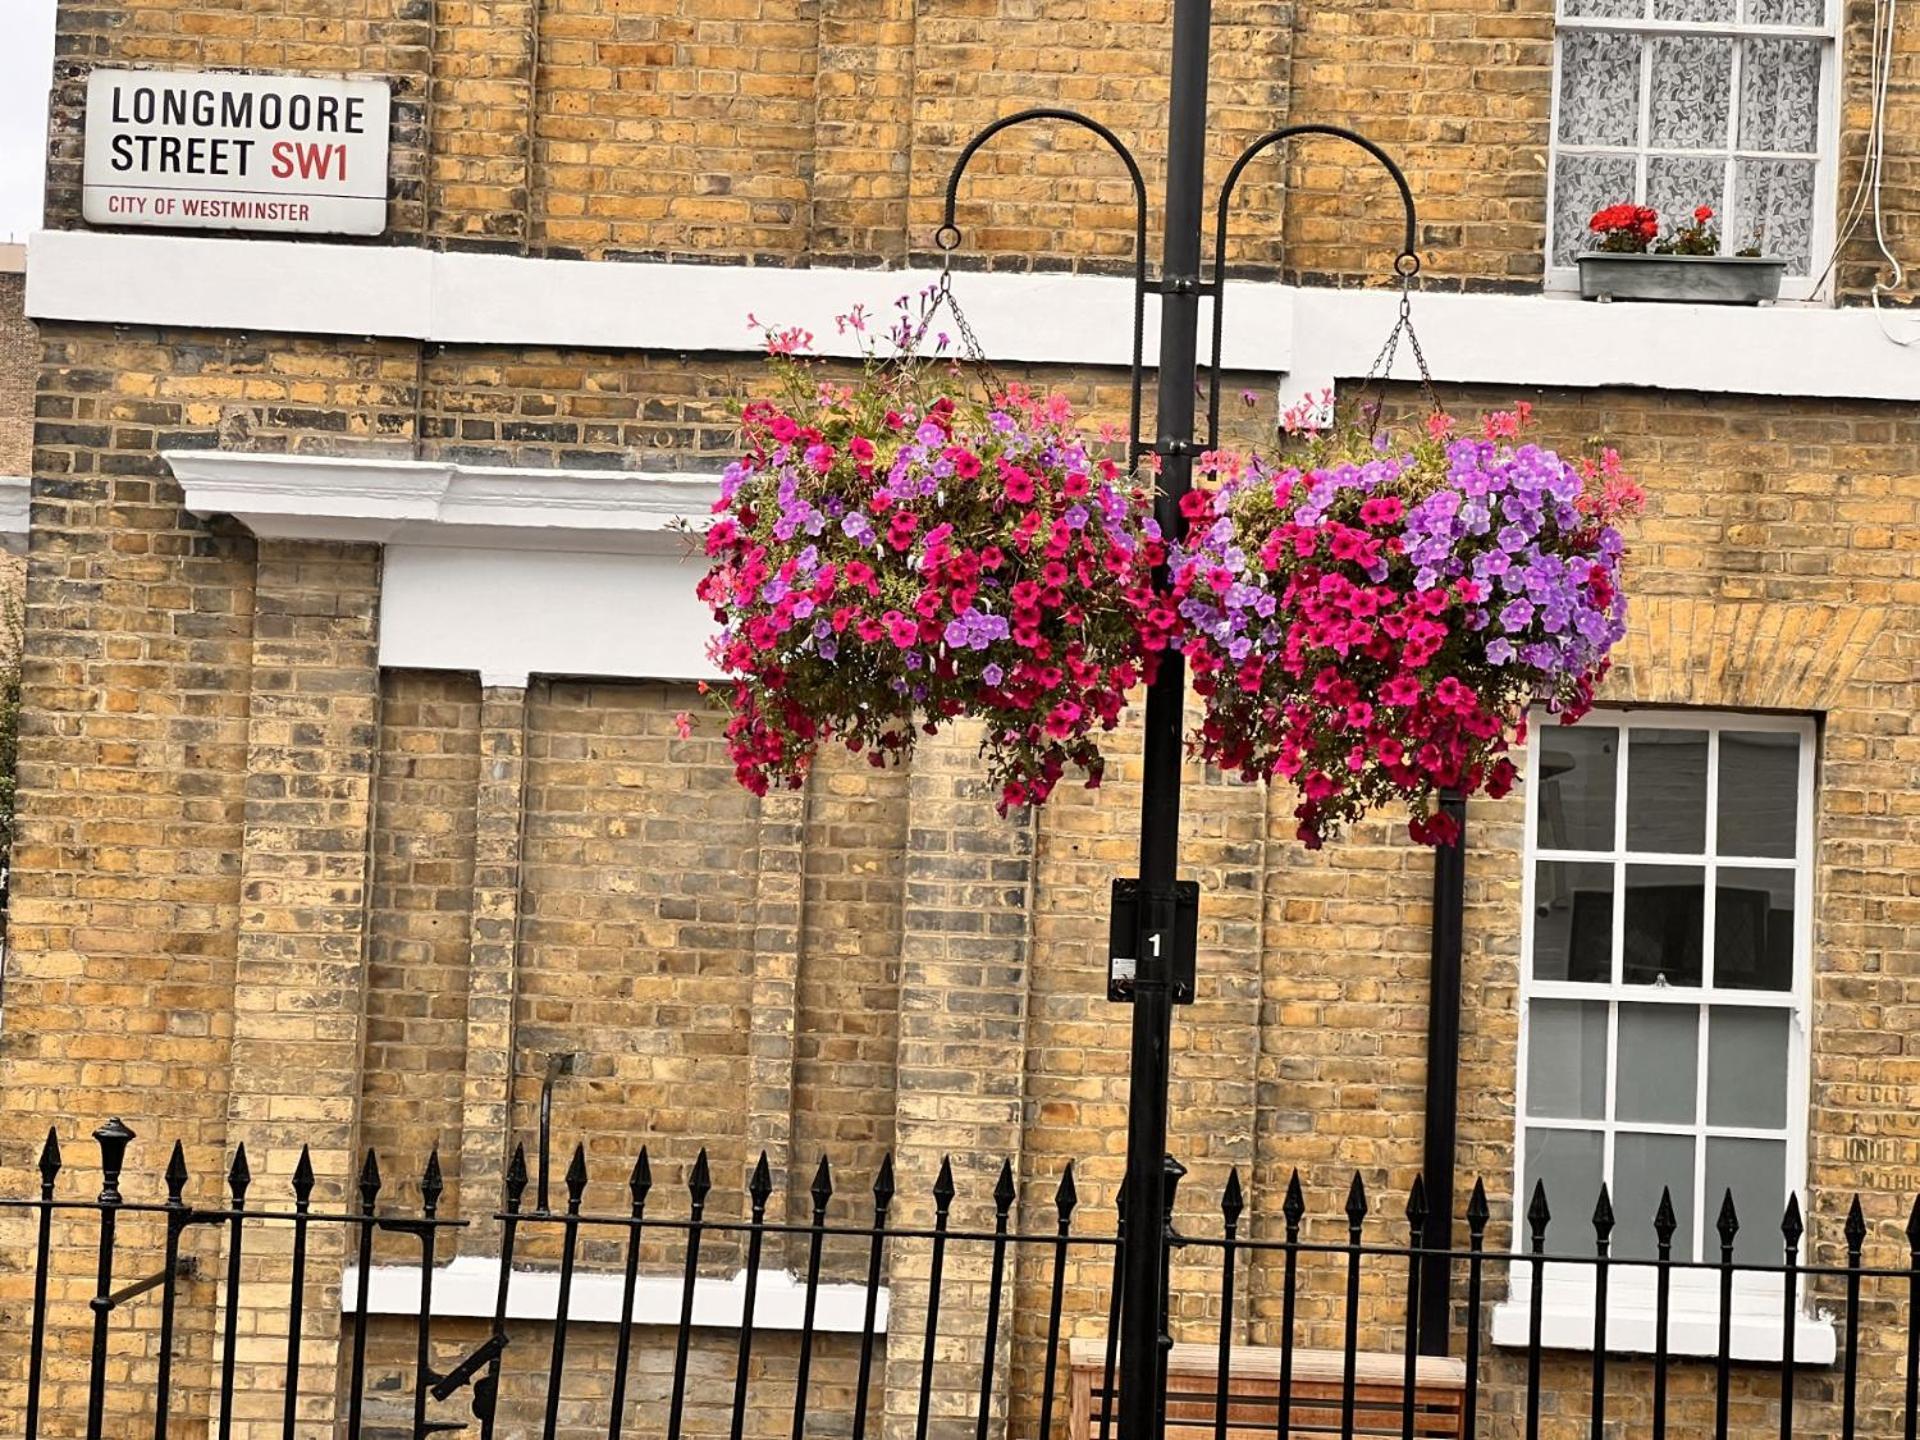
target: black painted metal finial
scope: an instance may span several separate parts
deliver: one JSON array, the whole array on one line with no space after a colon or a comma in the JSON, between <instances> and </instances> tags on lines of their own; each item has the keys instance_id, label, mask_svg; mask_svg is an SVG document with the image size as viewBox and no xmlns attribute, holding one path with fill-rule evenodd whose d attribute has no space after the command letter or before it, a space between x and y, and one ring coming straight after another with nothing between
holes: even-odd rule
<instances>
[{"instance_id":1,"label":"black painted metal finial","mask_svg":"<svg viewBox=\"0 0 1920 1440\"><path fill-rule=\"evenodd\" d=\"M1016 1197L1016 1188L1010 1159L1003 1159L1003 1164L997 1180L994 1192L994 1198L997 1215L1004 1217L1010 1210Z\"/></svg>"},{"instance_id":2,"label":"black painted metal finial","mask_svg":"<svg viewBox=\"0 0 1920 1440\"><path fill-rule=\"evenodd\" d=\"M576 1215L580 1212L589 1178L583 1142L577 1142L563 1180L567 1190L567 1214Z\"/></svg>"},{"instance_id":3,"label":"black painted metal finial","mask_svg":"<svg viewBox=\"0 0 1920 1440\"><path fill-rule=\"evenodd\" d=\"M1543 1179L1536 1181L1527 1213L1530 1228L1533 1253L1543 1253L1546 1232L1552 1216Z\"/></svg>"},{"instance_id":4,"label":"black painted metal finial","mask_svg":"<svg viewBox=\"0 0 1920 1440\"><path fill-rule=\"evenodd\" d=\"M1483 1233L1491 1218L1491 1209L1486 1193L1483 1179L1476 1177L1474 1188L1469 1200L1466 1215L1471 1233L1477 1236Z\"/></svg>"},{"instance_id":5,"label":"black painted metal finial","mask_svg":"<svg viewBox=\"0 0 1920 1440\"><path fill-rule=\"evenodd\" d=\"M1915 1254L1920 1255L1920 1194L1917 1194L1907 1223L1906 1234L1910 1244L1910 1248Z\"/></svg>"},{"instance_id":6,"label":"black painted metal finial","mask_svg":"<svg viewBox=\"0 0 1920 1440\"><path fill-rule=\"evenodd\" d=\"M1782 1219L1781 1232L1789 1258L1797 1250L1805 1231L1797 1193L1790 1195Z\"/></svg>"},{"instance_id":7,"label":"black painted metal finial","mask_svg":"<svg viewBox=\"0 0 1920 1440\"><path fill-rule=\"evenodd\" d=\"M98 1203L115 1205L123 1203L119 1185L128 1148L137 1135L115 1116L96 1130L93 1136L100 1149L103 1184Z\"/></svg>"},{"instance_id":8,"label":"black painted metal finial","mask_svg":"<svg viewBox=\"0 0 1920 1440\"><path fill-rule=\"evenodd\" d=\"M419 1189L426 1218L435 1218L445 1187L437 1146L431 1150L420 1180Z\"/></svg>"},{"instance_id":9,"label":"black painted metal finial","mask_svg":"<svg viewBox=\"0 0 1920 1440\"><path fill-rule=\"evenodd\" d=\"M63 1164L63 1159L56 1128L50 1126L36 1165L41 1176L43 1197L50 1197Z\"/></svg>"},{"instance_id":10,"label":"black painted metal finial","mask_svg":"<svg viewBox=\"0 0 1920 1440\"><path fill-rule=\"evenodd\" d=\"M516 1143L510 1159L505 1178L505 1211L518 1214L529 1180L529 1175L523 1143Z\"/></svg>"},{"instance_id":11,"label":"black painted metal finial","mask_svg":"<svg viewBox=\"0 0 1920 1440\"><path fill-rule=\"evenodd\" d=\"M1066 1226L1078 1204L1077 1186L1075 1182L1073 1162L1069 1160L1064 1168L1055 1196L1057 1214L1062 1227Z\"/></svg>"},{"instance_id":12,"label":"black painted metal finial","mask_svg":"<svg viewBox=\"0 0 1920 1440\"><path fill-rule=\"evenodd\" d=\"M376 1153L370 1146L365 1155L358 1181L358 1189L361 1200L362 1212L369 1214L374 1210L383 1183Z\"/></svg>"},{"instance_id":13,"label":"black painted metal finial","mask_svg":"<svg viewBox=\"0 0 1920 1440\"><path fill-rule=\"evenodd\" d=\"M1844 1230L1850 1251L1857 1256L1863 1246L1867 1233L1867 1227L1860 1199L1857 1193L1852 1199Z\"/></svg>"},{"instance_id":14,"label":"black painted metal finial","mask_svg":"<svg viewBox=\"0 0 1920 1440\"><path fill-rule=\"evenodd\" d=\"M1731 1188L1724 1190L1722 1205L1715 1223L1715 1227L1724 1250L1731 1251L1740 1228L1740 1224Z\"/></svg>"},{"instance_id":15,"label":"black painted metal finial","mask_svg":"<svg viewBox=\"0 0 1920 1440\"><path fill-rule=\"evenodd\" d=\"M762 1150L748 1180L748 1193L752 1208L757 1217L763 1214L773 1187L768 1153Z\"/></svg>"},{"instance_id":16,"label":"black painted metal finial","mask_svg":"<svg viewBox=\"0 0 1920 1440\"><path fill-rule=\"evenodd\" d=\"M893 1158L891 1152L884 1155L873 1185L873 1195L877 1210L883 1212L888 1208L896 1190Z\"/></svg>"},{"instance_id":17,"label":"black painted metal finial","mask_svg":"<svg viewBox=\"0 0 1920 1440\"><path fill-rule=\"evenodd\" d=\"M1299 1173L1296 1167L1291 1173L1283 1203L1282 1212L1290 1231L1297 1231L1304 1217L1306 1207Z\"/></svg>"},{"instance_id":18,"label":"black painted metal finial","mask_svg":"<svg viewBox=\"0 0 1920 1440\"><path fill-rule=\"evenodd\" d=\"M1363 1179L1360 1173L1356 1171L1351 1181L1345 1207L1345 1211L1351 1228L1358 1231L1369 1210L1369 1204Z\"/></svg>"},{"instance_id":19,"label":"black painted metal finial","mask_svg":"<svg viewBox=\"0 0 1920 1440\"><path fill-rule=\"evenodd\" d=\"M1603 1253L1609 1247L1611 1235L1616 1225L1616 1218L1611 1201L1608 1185L1603 1181L1600 1188L1592 1218L1597 1245Z\"/></svg>"},{"instance_id":20,"label":"black painted metal finial","mask_svg":"<svg viewBox=\"0 0 1920 1440\"><path fill-rule=\"evenodd\" d=\"M703 1146L698 1153L687 1182L689 1193L695 1207L703 1206L712 1185L707 1151Z\"/></svg>"},{"instance_id":21,"label":"black painted metal finial","mask_svg":"<svg viewBox=\"0 0 1920 1440\"><path fill-rule=\"evenodd\" d=\"M628 1185L631 1209L635 1215L642 1213L653 1182L649 1153L644 1144L639 1151L629 1176Z\"/></svg>"},{"instance_id":22,"label":"black painted metal finial","mask_svg":"<svg viewBox=\"0 0 1920 1440\"><path fill-rule=\"evenodd\" d=\"M291 1183L297 1211L304 1212L309 1209L312 1195L317 1181L311 1158L310 1146L303 1144Z\"/></svg>"},{"instance_id":23,"label":"black painted metal finial","mask_svg":"<svg viewBox=\"0 0 1920 1440\"><path fill-rule=\"evenodd\" d=\"M1416 1175L1411 1186L1405 1210L1405 1217L1413 1233L1412 1244L1418 1246L1428 1214L1428 1204L1424 1176Z\"/></svg>"},{"instance_id":24,"label":"black painted metal finial","mask_svg":"<svg viewBox=\"0 0 1920 1440\"><path fill-rule=\"evenodd\" d=\"M1671 1250L1673 1237L1678 1228L1678 1222L1672 1202L1670 1187L1663 1186L1661 1198L1654 1219L1656 1238L1663 1255Z\"/></svg>"},{"instance_id":25,"label":"black painted metal finial","mask_svg":"<svg viewBox=\"0 0 1920 1440\"><path fill-rule=\"evenodd\" d=\"M830 1163L827 1155L822 1153L810 1189L810 1194L817 1209L824 1210L828 1204L834 1192Z\"/></svg>"},{"instance_id":26,"label":"black painted metal finial","mask_svg":"<svg viewBox=\"0 0 1920 1440\"><path fill-rule=\"evenodd\" d=\"M932 1190L938 1213L945 1215L956 1193L956 1189L951 1166L950 1157L943 1156L942 1163Z\"/></svg>"},{"instance_id":27,"label":"black painted metal finial","mask_svg":"<svg viewBox=\"0 0 1920 1440\"><path fill-rule=\"evenodd\" d=\"M253 1178L244 1142L237 1144L227 1178L235 1209L242 1209Z\"/></svg>"},{"instance_id":28,"label":"black painted metal finial","mask_svg":"<svg viewBox=\"0 0 1920 1440\"><path fill-rule=\"evenodd\" d=\"M167 1205L176 1208L184 1204L184 1192L190 1178L182 1142L176 1139L172 1149L164 1177L167 1191Z\"/></svg>"},{"instance_id":29,"label":"black painted metal finial","mask_svg":"<svg viewBox=\"0 0 1920 1440\"><path fill-rule=\"evenodd\" d=\"M1231 1168L1221 1199L1222 1220L1229 1231L1235 1229L1244 1209L1244 1196L1237 1166Z\"/></svg>"}]
</instances>

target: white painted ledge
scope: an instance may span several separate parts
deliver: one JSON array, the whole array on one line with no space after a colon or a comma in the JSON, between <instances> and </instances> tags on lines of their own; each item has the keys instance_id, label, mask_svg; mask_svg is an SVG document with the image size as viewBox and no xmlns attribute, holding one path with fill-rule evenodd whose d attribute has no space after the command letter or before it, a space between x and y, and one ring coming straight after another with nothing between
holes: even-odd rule
<instances>
[{"instance_id":1,"label":"white painted ledge","mask_svg":"<svg viewBox=\"0 0 1920 1440\"><path fill-rule=\"evenodd\" d=\"M498 1257L461 1257L433 1272L432 1315L447 1318L492 1318L501 1269ZM755 1304L754 1325L757 1330L800 1330L803 1324L806 1286L788 1272L762 1269ZM692 1323L697 1327L738 1329L743 1317L747 1274L743 1271L730 1278L702 1278L696 1281ZM421 1275L418 1266L374 1265L369 1276L368 1315L419 1315ZM572 1323L618 1323L624 1282L622 1275L575 1271L568 1316ZM552 1321L558 1312L558 1271L513 1271L506 1315L511 1320ZM819 1333L862 1333L867 1289L857 1284L821 1284L817 1289L814 1330ZM647 1275L638 1280L631 1317L636 1325L678 1326L683 1282L680 1276ZM341 1304L344 1313L353 1313L359 1279L357 1267L349 1265L343 1275ZM882 1286L876 1302L876 1334L887 1332L890 1295Z\"/></svg>"},{"instance_id":2,"label":"white painted ledge","mask_svg":"<svg viewBox=\"0 0 1920 1440\"><path fill-rule=\"evenodd\" d=\"M0 475L0 550L16 555L25 554L28 542L31 492L31 477Z\"/></svg>"},{"instance_id":3,"label":"white painted ledge","mask_svg":"<svg viewBox=\"0 0 1920 1440\"><path fill-rule=\"evenodd\" d=\"M1730 1328L1730 1354L1737 1363L1779 1363L1785 1329L1780 1315L1736 1306ZM1592 1352L1595 1324L1594 1307L1590 1299L1557 1303L1550 1294L1541 1314L1542 1346L1547 1349ZM1609 1353L1652 1355L1657 1347L1657 1316L1652 1308L1613 1302L1608 1305L1607 1346ZM1716 1357L1719 1345L1717 1312L1690 1308L1669 1311L1667 1352L1673 1356ZM1837 1349L1834 1325L1824 1317L1801 1316L1795 1328L1795 1364L1822 1368L1834 1364ZM1496 1304L1492 1320L1492 1340L1496 1346L1523 1349L1530 1345L1530 1306L1524 1298Z\"/></svg>"},{"instance_id":4,"label":"white painted ledge","mask_svg":"<svg viewBox=\"0 0 1920 1440\"><path fill-rule=\"evenodd\" d=\"M183 487L187 511L199 516L231 514L263 538L621 553L683 553L689 546L676 524L705 517L718 491L718 477L707 474L486 467L375 456L339 457L191 450L163 452L163 458Z\"/></svg>"},{"instance_id":5,"label":"white painted ledge","mask_svg":"<svg viewBox=\"0 0 1920 1440\"><path fill-rule=\"evenodd\" d=\"M457 344L522 345L751 354L758 347L746 315L809 328L823 354L856 355L855 337L837 334L832 318L858 303L885 312L897 296L933 282L933 272L550 260L390 247L42 230L29 246L27 311L40 320L407 338ZM1565 294L1493 296L1435 292L1417 296L1415 315L1434 376L1441 381L1529 387L1629 386L1708 393L1920 401L1920 350L1890 343L1871 309L1589 303ZM1285 378L1288 397L1367 371L1390 324L1398 297L1388 290L1338 290L1232 282L1224 361L1229 368ZM1131 281L1111 277L966 272L954 284L990 356L997 361L1115 366L1130 359ZM1148 360L1157 350L1157 306L1148 306ZM1395 377L1410 377L1412 360L1403 345Z\"/></svg>"}]
</instances>

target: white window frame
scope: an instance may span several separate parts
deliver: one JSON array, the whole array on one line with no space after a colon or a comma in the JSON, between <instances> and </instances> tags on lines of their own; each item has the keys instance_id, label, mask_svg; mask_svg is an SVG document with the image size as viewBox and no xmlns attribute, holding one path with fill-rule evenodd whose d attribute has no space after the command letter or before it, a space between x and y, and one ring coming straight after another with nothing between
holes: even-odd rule
<instances>
[{"instance_id":1,"label":"white window frame","mask_svg":"<svg viewBox=\"0 0 1920 1440\"><path fill-rule=\"evenodd\" d=\"M1563 851L1537 845L1539 785L1526 783L1513 1178L1513 1251L1520 1256L1530 1248L1524 1170L1526 1130L1557 1128L1603 1134L1603 1176L1612 1177L1614 1138L1621 1131L1699 1136L1695 1149L1694 1215L1680 1217L1696 1260L1717 1261L1720 1243L1713 1227L1719 1203L1705 1194L1706 1136L1779 1140L1781 1134L1706 1123L1707 1018L1714 1007L1775 1008L1790 1012L1785 1193L1796 1194L1805 1214L1810 1099L1814 782L1819 734L1812 718L1717 710L1597 709L1579 723L1625 731L1697 729L1709 736L1704 852L1685 856L1627 850L1630 738L1616 763L1614 848L1607 851ZM1800 739L1795 855L1789 860L1729 856L1734 868L1794 871L1794 977L1787 992L1714 988L1712 944L1704 945L1702 986L1669 988L1625 984L1618 968L1623 949L1625 864L1704 864L1704 921L1710 937L1715 916L1720 735L1723 731L1785 733ZM1613 1120L1618 1060L1618 1002L1622 1002L1696 1005L1701 1017L1695 1124L1667 1125ZM1614 865L1616 903L1612 906L1614 974L1606 984L1533 979L1536 863L1542 860ZM1533 999L1609 1001L1606 1117L1596 1120L1559 1120L1527 1114L1529 1024ZM1591 1349L1595 1324L1594 1266L1547 1264L1543 1281L1542 1342L1553 1348ZM1736 1273L1732 1319L1734 1359L1775 1361L1781 1352L1783 1293L1779 1275ZM1668 1346L1672 1354L1714 1354L1718 1345L1719 1277L1711 1269L1673 1271ZM1623 1260L1610 1269L1608 1348L1631 1352L1655 1349L1655 1269ZM1494 1341L1505 1346L1529 1343L1531 1264L1514 1263L1509 1300L1495 1308ZM1832 1363L1833 1327L1802 1304L1795 1351L1802 1364ZM1572 1252L1559 1223L1550 1250L1591 1254L1590 1208L1595 1197L1550 1197L1550 1205L1584 1242ZM1543 735L1559 727L1555 717L1536 713L1530 728L1526 774L1538 776ZM1781 1216L1741 1216L1742 1233L1777 1235ZM1619 1215L1617 1226L1647 1227L1651 1217Z\"/></svg>"},{"instance_id":2,"label":"white window frame","mask_svg":"<svg viewBox=\"0 0 1920 1440\"><path fill-rule=\"evenodd\" d=\"M1809 276L1783 275L1780 294L1783 301L1831 303L1832 275L1821 276L1834 246L1837 203L1837 158L1840 134L1837 83L1843 0L1825 0L1826 24L1819 26L1768 26L1745 21L1713 22L1653 20L1651 0L1643 6L1643 18L1625 19L1566 15L1567 0L1557 0L1552 64L1546 235L1546 283L1549 290L1578 289L1577 267L1557 265L1553 254L1559 161L1562 153L1635 156L1635 194L1619 197L1619 202L1644 203L1650 154L1725 159L1727 163L1721 202L1714 207L1724 235L1732 220L1737 164L1741 158L1811 159L1816 163ZM1703 35L1732 37L1728 144L1724 150L1658 150L1650 146L1652 82L1651 45L1642 43L1639 143L1635 147L1564 144L1559 137L1560 99L1564 36L1581 31L1632 33L1645 38L1663 35ZM1815 152L1758 152L1739 149L1741 41L1748 38L1809 39L1822 42ZM1753 0L1736 0L1736 16L1742 16Z\"/></svg>"}]
</instances>

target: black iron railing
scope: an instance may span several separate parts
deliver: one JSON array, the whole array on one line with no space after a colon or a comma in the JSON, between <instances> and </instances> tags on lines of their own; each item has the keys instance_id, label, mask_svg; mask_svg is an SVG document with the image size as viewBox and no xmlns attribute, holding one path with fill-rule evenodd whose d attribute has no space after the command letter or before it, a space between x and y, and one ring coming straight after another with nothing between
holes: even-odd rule
<instances>
[{"instance_id":1,"label":"black iron railing","mask_svg":"<svg viewBox=\"0 0 1920 1440\"><path fill-rule=\"evenodd\" d=\"M711 1216L712 1173L703 1150L662 1207L646 1149L627 1173L623 1208L590 1211L585 1149L575 1150L557 1209L527 1207L528 1169L516 1150L497 1213L499 1273L492 1317L436 1314L434 1286L449 1229L437 1156L397 1207L370 1153L345 1208L316 1208L314 1171L303 1153L283 1199L259 1200L245 1150L235 1153L218 1203L197 1203L180 1146L147 1199L122 1192L131 1133L116 1121L99 1129L100 1189L77 1198L55 1135L40 1154L38 1196L0 1201L31 1227L5 1261L32 1274L31 1318L0 1343L20 1409L0 1412L0 1433L104 1437L233 1432L235 1413L253 1416L246 1434L392 1436L691 1437L878 1435L884 1417L928 1435L1108 1438L1127 1377L1117 1372L1118 1275L1127 1227L1086 1231L1070 1164L1027 1229L1019 1228L1014 1170L1003 1165L991 1197L959 1197L945 1164L903 1224L891 1159L854 1202L841 1200L823 1159L794 1221L768 1219L776 1180L764 1157L746 1182L744 1217ZM1692 1260L1670 1201L1640 1221L1617 1221L1604 1187L1591 1217L1592 1248L1547 1251L1551 1210L1540 1186L1509 1232L1478 1184L1465 1211L1466 1248L1428 1249L1424 1183L1389 1217L1355 1175L1342 1213L1312 1217L1297 1174L1258 1234L1236 1171L1207 1217L1165 1216L1153 1229L1171 1252L1163 1329L1181 1333L1161 1431L1197 1437L1525 1434L1587 1435L1697 1433L1915 1437L1920 1404L1920 1209L1869 1264L1869 1228L1859 1199L1847 1210L1830 1263L1817 1262L1795 1197L1777 1227L1779 1262L1736 1259L1743 1224L1729 1195L1714 1226L1718 1255ZM369 1290L381 1238L399 1236L418 1292L406 1315L375 1316ZM1760 1363L1736 1355L1737 1292L1758 1282L1775 1298L1772 1352ZM1572 1280L1591 1308L1592 1333L1576 1354L1544 1330L1556 1287ZM743 1286L738 1322L718 1328L696 1305L718 1247ZM780 1253L796 1261L801 1318L771 1331L756 1308ZM1459 1362L1419 1353L1437 1266ZM316 1333L341 1378L333 1414L308 1410ZM1622 1274L1650 1293L1651 1331L1622 1342ZM1835 1355L1810 1370L1795 1341L1817 1308L1827 1312ZM576 1286L586 1274L621 1291L619 1309L591 1321L576 1310ZM816 1324L826 1284L857 1287L861 1323ZM666 1275L678 1281L677 1315L639 1315L637 1289ZM1518 1306L1526 1338L1494 1348L1487 1316L1500 1299ZM263 1306L285 1315L276 1363L261 1364L256 1316ZM552 1310L529 1323L514 1294L537 1281L557 1295ZM1652 1237L1651 1255L1614 1253L1629 1223ZM1674 1326L1716 1339L1677 1356ZM1676 1286L1714 1303L1677 1313ZM183 1384L176 1360L192 1351L198 1380ZM363 1258L338 1296L346 1250ZM824 1383L816 1366L830 1344L835 1378ZM263 1390L277 1408L278 1425L261 1421ZM1032 1315L1014 1324L1019 1285ZM1684 1373L1684 1417L1671 1402Z\"/></svg>"}]
</instances>

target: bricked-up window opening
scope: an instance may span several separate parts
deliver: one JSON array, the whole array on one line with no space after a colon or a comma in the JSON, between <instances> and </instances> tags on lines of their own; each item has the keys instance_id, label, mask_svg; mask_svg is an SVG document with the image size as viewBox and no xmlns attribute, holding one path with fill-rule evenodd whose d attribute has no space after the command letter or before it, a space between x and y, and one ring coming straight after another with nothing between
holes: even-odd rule
<instances>
[{"instance_id":1,"label":"bricked-up window opening","mask_svg":"<svg viewBox=\"0 0 1920 1440\"><path fill-rule=\"evenodd\" d=\"M1519 1196L1543 1180L1555 1203L1548 1253L1590 1249L1592 1198L1606 1181L1618 1221L1613 1254L1628 1261L1654 1258L1654 1217L1665 1187L1677 1212L1676 1260L1713 1260L1719 1255L1714 1223L1729 1188L1742 1221L1735 1254L1739 1263L1779 1263L1778 1218L1805 1176L1814 737L1811 720L1777 716L1602 710L1569 728L1539 714L1529 738L1521 1055L1517 1083ZM1683 1271L1676 1278L1676 1307L1718 1308L1710 1284ZM1574 1304L1590 1273L1556 1277L1558 1299ZM1626 1269L1614 1281L1627 1293L1648 1274ZM1740 1300L1764 1307L1768 1296L1757 1290Z\"/></svg>"},{"instance_id":2,"label":"bricked-up window opening","mask_svg":"<svg viewBox=\"0 0 1920 1440\"><path fill-rule=\"evenodd\" d=\"M1549 283L1569 289L1576 284L1575 258L1588 244L1587 221L1603 205L1629 201L1655 207L1665 222L1686 218L1703 203L1715 209L1724 254L1753 247L1787 262L1782 297L1811 299L1833 238L1836 136L1834 76L1839 0L1558 0L1549 238Z\"/></svg>"}]
</instances>

